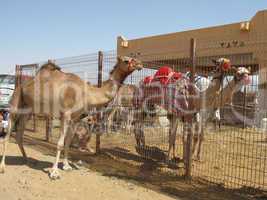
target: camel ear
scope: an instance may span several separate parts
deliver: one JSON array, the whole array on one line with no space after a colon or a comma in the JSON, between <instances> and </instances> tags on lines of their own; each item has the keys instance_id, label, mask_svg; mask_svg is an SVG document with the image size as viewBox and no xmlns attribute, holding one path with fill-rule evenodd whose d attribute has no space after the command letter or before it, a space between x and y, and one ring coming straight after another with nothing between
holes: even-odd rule
<instances>
[{"instance_id":1,"label":"camel ear","mask_svg":"<svg viewBox=\"0 0 267 200\"><path fill-rule=\"evenodd\" d=\"M117 59L119 61L128 63L128 62L132 60L130 57L124 56L118 56Z\"/></svg>"},{"instance_id":2,"label":"camel ear","mask_svg":"<svg viewBox=\"0 0 267 200\"><path fill-rule=\"evenodd\" d=\"M123 57L122 59L123 56L117 56L117 60L118 62L123 60Z\"/></svg>"}]
</instances>

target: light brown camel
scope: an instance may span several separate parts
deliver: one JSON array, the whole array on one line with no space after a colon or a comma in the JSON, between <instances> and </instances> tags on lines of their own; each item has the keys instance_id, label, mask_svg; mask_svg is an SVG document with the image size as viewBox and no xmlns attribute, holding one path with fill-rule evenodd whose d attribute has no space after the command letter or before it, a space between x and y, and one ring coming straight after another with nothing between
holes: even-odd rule
<instances>
[{"instance_id":1,"label":"light brown camel","mask_svg":"<svg viewBox=\"0 0 267 200\"><path fill-rule=\"evenodd\" d=\"M68 161L68 154L69 148L73 135L72 124L78 121L81 115L94 107L106 106L115 96L119 88L128 75L137 69L140 70L143 66L139 60L126 57L119 57L114 68L110 73L109 79L103 87L98 88L87 83L74 74L62 72L58 66L52 63L49 63L42 66L33 79L25 82L17 87L10 102L11 110L9 121L8 133L4 139L2 160L0 167L0 171L4 173L5 167L6 148L14 122L17 126L16 140L22 153L24 158L27 158L23 145L23 137L25 122L30 113L51 115L49 116L61 119L61 131L60 138L57 145L57 150L56 159L49 177L54 179L59 178L58 163L60 159L60 155L63 148L65 147L64 164L63 170L70 170L71 168Z\"/></svg>"},{"instance_id":2,"label":"light brown camel","mask_svg":"<svg viewBox=\"0 0 267 200\"><path fill-rule=\"evenodd\" d=\"M234 79L227 84L226 87L222 88L220 87L221 83L220 79L215 80L214 85L210 87L203 93L199 95L200 98L195 101L195 106L196 110L200 110L203 112L207 112L211 113L215 110L222 107L227 104L231 102L234 92L239 91L243 85L248 83L249 78L250 70L243 67L237 68L237 69L233 67L234 73ZM204 126L203 122L197 122L196 125L196 130L194 136L194 140L192 150L193 155L197 153L196 157L200 161L200 155L201 151L202 143L204 139ZM175 145L176 135L178 123L178 119L174 116L171 117L171 121L170 133L171 137L173 137L170 141L169 150L168 154L170 159L171 148L173 148L173 157L175 157ZM186 134L185 136L186 131L183 131L183 152L186 152ZM196 152L195 151L198 143L198 148ZM189 128L185 126L184 128Z\"/></svg>"}]
</instances>

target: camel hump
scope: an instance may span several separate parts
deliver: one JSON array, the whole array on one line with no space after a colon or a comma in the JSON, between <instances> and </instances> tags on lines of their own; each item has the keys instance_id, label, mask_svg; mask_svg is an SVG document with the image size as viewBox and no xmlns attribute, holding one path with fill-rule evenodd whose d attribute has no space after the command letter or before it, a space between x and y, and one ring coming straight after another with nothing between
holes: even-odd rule
<instances>
[{"instance_id":1,"label":"camel hump","mask_svg":"<svg viewBox=\"0 0 267 200\"><path fill-rule=\"evenodd\" d=\"M61 68L57 65L53 63L50 62L41 66L40 71L45 70L49 70L53 71L57 70L61 71Z\"/></svg>"}]
</instances>

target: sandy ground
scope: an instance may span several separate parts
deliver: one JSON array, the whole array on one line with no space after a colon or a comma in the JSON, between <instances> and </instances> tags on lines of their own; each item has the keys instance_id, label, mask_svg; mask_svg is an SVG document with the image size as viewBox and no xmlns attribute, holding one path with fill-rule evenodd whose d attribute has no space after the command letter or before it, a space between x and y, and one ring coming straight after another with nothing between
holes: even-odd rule
<instances>
[{"instance_id":1,"label":"sandy ground","mask_svg":"<svg viewBox=\"0 0 267 200\"><path fill-rule=\"evenodd\" d=\"M102 176L99 172L92 171L82 165L77 169L70 172L61 171L62 176L60 180L52 181L48 178L48 172L54 159L52 156L40 153L40 151L35 150L26 145L26 150L30 158L27 165L24 164L16 144L11 143L8 149L7 166L5 174L0 174L0 200L48 200L86 200L90 199L99 200L111 200L115 199L120 200L134 200L143 199L147 200L151 199L156 200L168 200L177 199L149 189L144 188L133 183L113 177Z\"/></svg>"}]
</instances>

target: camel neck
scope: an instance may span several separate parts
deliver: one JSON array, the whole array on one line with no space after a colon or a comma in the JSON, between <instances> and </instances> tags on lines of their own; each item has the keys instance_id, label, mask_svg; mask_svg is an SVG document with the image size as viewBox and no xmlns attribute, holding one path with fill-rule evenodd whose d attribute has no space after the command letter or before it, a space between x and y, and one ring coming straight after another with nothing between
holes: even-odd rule
<instances>
[{"instance_id":1,"label":"camel neck","mask_svg":"<svg viewBox=\"0 0 267 200\"><path fill-rule=\"evenodd\" d=\"M130 73L128 73L121 68L127 68L127 66L125 66L119 63L117 63L113 70L112 70L110 74L110 78L108 78L112 81L117 82L120 84L122 84L126 78Z\"/></svg>"},{"instance_id":2,"label":"camel neck","mask_svg":"<svg viewBox=\"0 0 267 200\"><path fill-rule=\"evenodd\" d=\"M240 90L242 86L241 82L234 79L229 82L228 83L226 87L221 89L220 93L216 96L218 96L216 101L215 103L218 107L222 107L227 104L231 103L232 99L234 93Z\"/></svg>"},{"instance_id":3,"label":"camel neck","mask_svg":"<svg viewBox=\"0 0 267 200\"><path fill-rule=\"evenodd\" d=\"M231 103L232 99L232 97L235 92L240 90L242 86L241 82L234 79L230 81L229 81L227 85L223 88L219 87L219 89L217 92L213 92L206 95L204 99L205 102L203 103L202 101L202 105L198 105L200 109L215 109L220 108L226 105L227 104ZM204 105L205 107L202 106Z\"/></svg>"},{"instance_id":4,"label":"camel neck","mask_svg":"<svg viewBox=\"0 0 267 200\"><path fill-rule=\"evenodd\" d=\"M222 81L222 77L221 76L219 77L213 78L209 85L209 87L204 91L200 92L199 97L199 101L197 101L195 107L196 105L196 110L205 109L210 108L212 106L213 108L213 102L214 98L220 91Z\"/></svg>"},{"instance_id":5,"label":"camel neck","mask_svg":"<svg viewBox=\"0 0 267 200\"><path fill-rule=\"evenodd\" d=\"M91 105L94 107L99 107L107 105L110 101L112 101L118 91L119 88L121 84L120 85L117 81L113 81L109 79L110 80L105 81L100 88L95 86L89 85L87 86L88 88L87 92L88 91L92 91L90 92L86 93L88 102L91 102Z\"/></svg>"}]
</instances>

